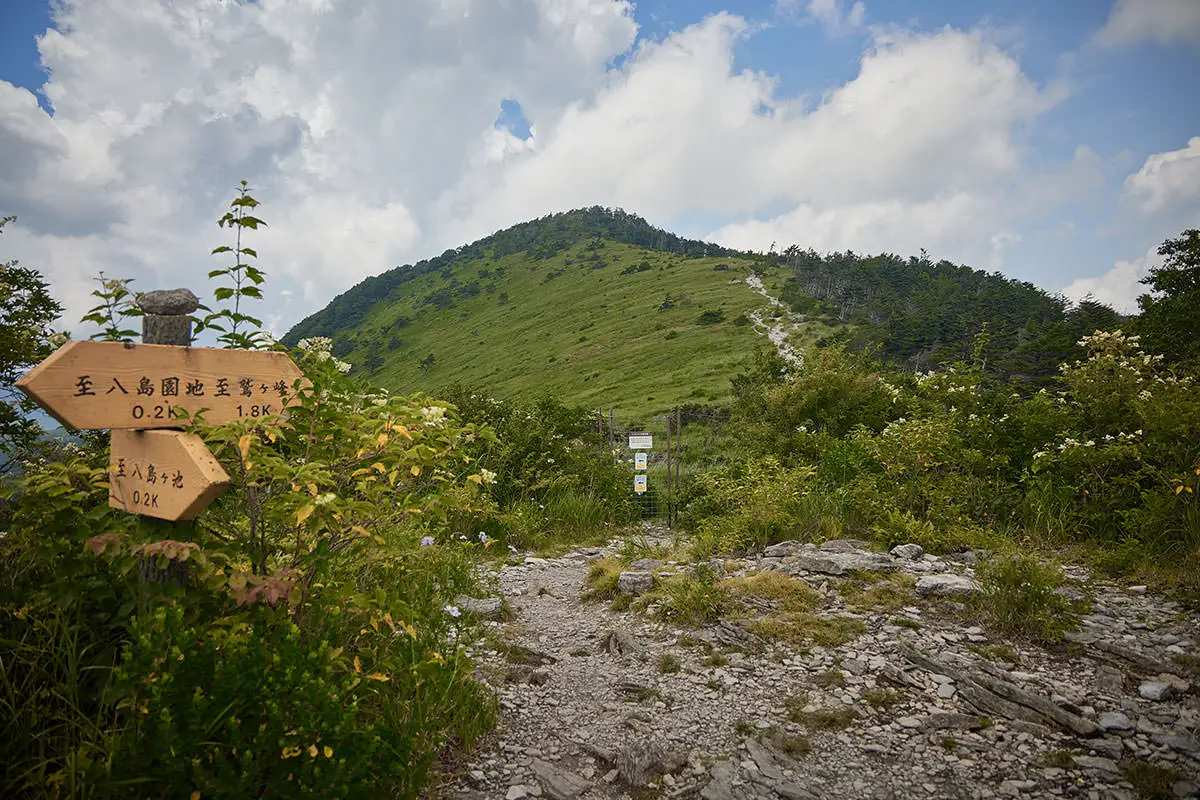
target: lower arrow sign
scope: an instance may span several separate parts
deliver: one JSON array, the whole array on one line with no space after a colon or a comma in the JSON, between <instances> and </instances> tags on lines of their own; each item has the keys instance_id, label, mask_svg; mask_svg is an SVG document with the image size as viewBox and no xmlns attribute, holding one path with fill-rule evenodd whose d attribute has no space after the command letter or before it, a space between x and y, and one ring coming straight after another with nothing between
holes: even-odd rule
<instances>
[{"instance_id":1,"label":"lower arrow sign","mask_svg":"<svg viewBox=\"0 0 1200 800\"><path fill-rule=\"evenodd\" d=\"M199 515L221 492L229 482L228 475L198 436L174 430L112 430L111 435L110 464L110 507L167 520L190 520Z\"/></svg>"}]
</instances>

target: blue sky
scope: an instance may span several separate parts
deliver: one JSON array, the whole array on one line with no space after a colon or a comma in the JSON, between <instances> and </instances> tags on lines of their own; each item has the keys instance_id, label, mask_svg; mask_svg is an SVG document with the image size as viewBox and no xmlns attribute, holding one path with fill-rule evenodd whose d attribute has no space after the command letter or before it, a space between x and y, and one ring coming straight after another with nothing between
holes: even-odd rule
<instances>
[{"instance_id":1,"label":"blue sky","mask_svg":"<svg viewBox=\"0 0 1200 800\"><path fill-rule=\"evenodd\" d=\"M1089 293L1129 311L1158 243L1200 223L1200 109L1193 86L1200 74L1200 3L1189 0L1101 0L978 2L803 0L535 0L390 3L386 0L204 4L80 0L52 8L39 0L9 0L0 37L0 210L20 216L5 238L6 255L43 270L77 319L94 273L135 276L140 288L203 282L209 250L221 242L213 224L240 177L254 183L271 227L258 246L271 279L263 313L280 332L365 276L432 255L533 216L595 203L621 206L680 233L753 249L788 245L910 255L918 249L1079 297Z\"/></svg>"}]
</instances>

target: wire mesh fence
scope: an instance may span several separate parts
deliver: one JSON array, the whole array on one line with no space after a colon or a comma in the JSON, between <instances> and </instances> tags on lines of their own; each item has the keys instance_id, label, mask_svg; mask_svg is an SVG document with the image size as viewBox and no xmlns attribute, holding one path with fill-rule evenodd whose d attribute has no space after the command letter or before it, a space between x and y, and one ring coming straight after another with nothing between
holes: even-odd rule
<instances>
[{"instance_id":1,"label":"wire mesh fence","mask_svg":"<svg viewBox=\"0 0 1200 800\"><path fill-rule=\"evenodd\" d=\"M625 416L616 408L598 411L598 428L614 458L628 465L634 472L629 490L641 508L643 519L653 519L671 527L677 524L682 501L686 498L687 487L698 473L723 463L729 453L728 414L705 407L680 407L663 414L639 417Z\"/></svg>"}]
</instances>

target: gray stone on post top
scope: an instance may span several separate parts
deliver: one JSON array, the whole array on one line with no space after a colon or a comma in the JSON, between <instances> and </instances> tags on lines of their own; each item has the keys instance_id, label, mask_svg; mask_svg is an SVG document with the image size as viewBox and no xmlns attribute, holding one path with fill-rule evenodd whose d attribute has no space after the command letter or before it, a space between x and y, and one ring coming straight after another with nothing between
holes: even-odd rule
<instances>
[{"instance_id":1,"label":"gray stone on post top","mask_svg":"<svg viewBox=\"0 0 1200 800\"><path fill-rule=\"evenodd\" d=\"M138 300L139 305L145 313L142 318L142 343L183 346L189 346L191 342L191 319L187 315L196 310L199 305L198 298L187 288L151 291L141 295Z\"/></svg>"},{"instance_id":2,"label":"gray stone on post top","mask_svg":"<svg viewBox=\"0 0 1200 800\"><path fill-rule=\"evenodd\" d=\"M183 316L191 313L199 308L199 301L195 294L186 288L160 290L146 292L139 297L138 304L145 313L166 316Z\"/></svg>"}]
</instances>

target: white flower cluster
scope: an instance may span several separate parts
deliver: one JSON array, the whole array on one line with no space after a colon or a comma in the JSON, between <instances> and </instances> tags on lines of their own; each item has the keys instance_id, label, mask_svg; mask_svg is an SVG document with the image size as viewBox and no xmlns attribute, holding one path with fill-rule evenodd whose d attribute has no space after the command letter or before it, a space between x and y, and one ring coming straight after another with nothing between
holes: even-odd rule
<instances>
[{"instance_id":1,"label":"white flower cluster","mask_svg":"<svg viewBox=\"0 0 1200 800\"><path fill-rule=\"evenodd\" d=\"M440 427L444 424L446 408L439 406L431 406L420 409L424 422L432 427Z\"/></svg>"},{"instance_id":2,"label":"white flower cluster","mask_svg":"<svg viewBox=\"0 0 1200 800\"><path fill-rule=\"evenodd\" d=\"M1163 360L1162 354L1146 354L1141 351L1139 336L1125 334L1120 330L1110 332L1098 331L1079 340L1077 344L1088 349L1090 359L1115 361L1120 366L1137 370L1137 366L1150 366Z\"/></svg>"},{"instance_id":3,"label":"white flower cluster","mask_svg":"<svg viewBox=\"0 0 1200 800\"><path fill-rule=\"evenodd\" d=\"M495 483L497 477L496 473L483 467L480 471L480 475L481 479L484 484L491 484Z\"/></svg>"},{"instance_id":4,"label":"white flower cluster","mask_svg":"<svg viewBox=\"0 0 1200 800\"><path fill-rule=\"evenodd\" d=\"M1097 446L1095 440L1090 439L1082 442L1071 437L1065 437L1063 441L1054 448L1061 452L1076 448L1089 448ZM1143 430L1139 429L1131 433L1122 432L1115 435L1108 434L1101 438L1106 442L1128 443L1143 435ZM1047 450L1042 450L1034 453L1033 458L1038 459L1046 456L1053 445L1047 444Z\"/></svg>"},{"instance_id":5,"label":"white flower cluster","mask_svg":"<svg viewBox=\"0 0 1200 800\"><path fill-rule=\"evenodd\" d=\"M332 343L331 337L312 337L303 339L298 342L298 348L305 353L330 352Z\"/></svg>"},{"instance_id":6,"label":"white flower cluster","mask_svg":"<svg viewBox=\"0 0 1200 800\"><path fill-rule=\"evenodd\" d=\"M1114 331L1106 331L1096 330L1093 334L1082 337L1076 344L1091 349L1098 349L1112 345L1137 345L1141 337L1136 335L1127 335L1118 329Z\"/></svg>"},{"instance_id":7,"label":"white flower cluster","mask_svg":"<svg viewBox=\"0 0 1200 800\"><path fill-rule=\"evenodd\" d=\"M349 372L351 365L334 357L331 352L332 340L328 337L313 337L303 339L298 342L298 348L318 362L331 361L336 369L343 374Z\"/></svg>"}]
</instances>

